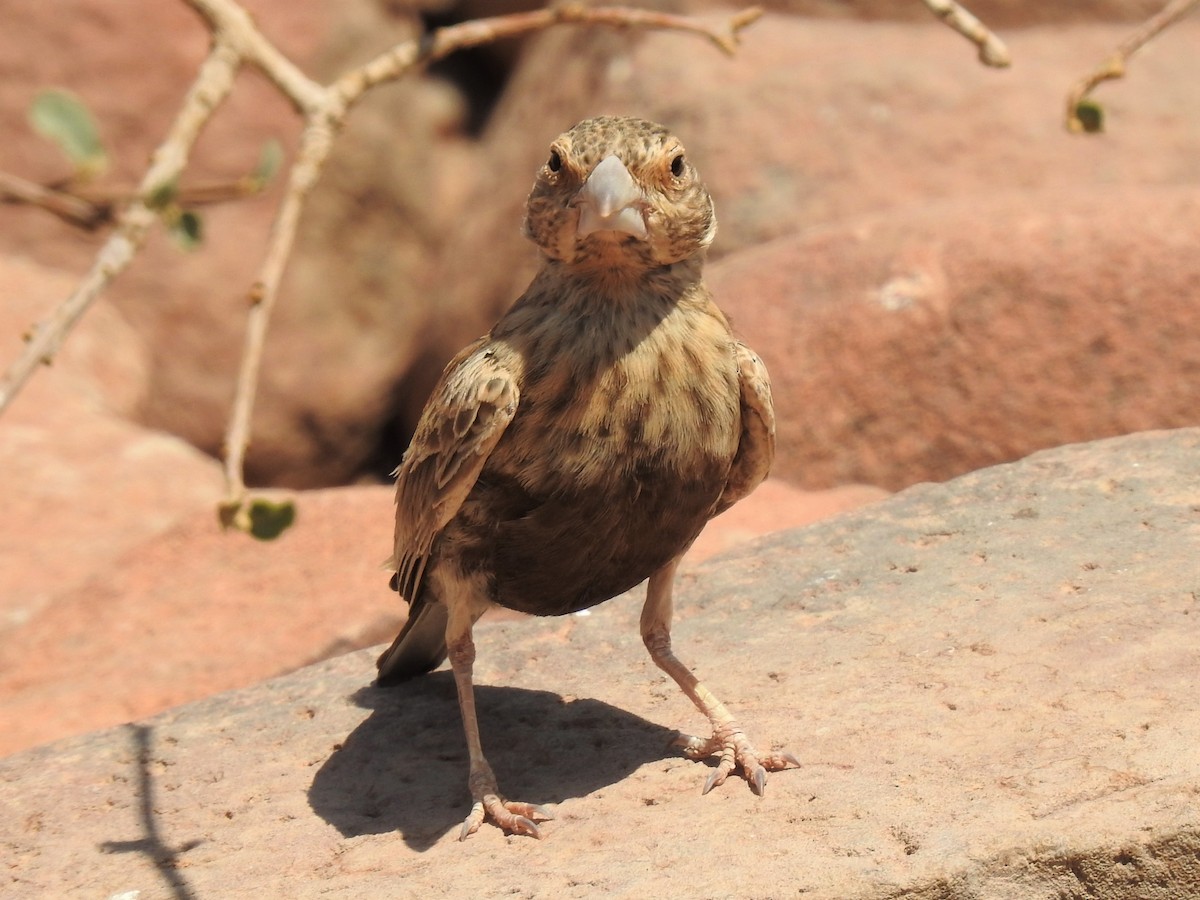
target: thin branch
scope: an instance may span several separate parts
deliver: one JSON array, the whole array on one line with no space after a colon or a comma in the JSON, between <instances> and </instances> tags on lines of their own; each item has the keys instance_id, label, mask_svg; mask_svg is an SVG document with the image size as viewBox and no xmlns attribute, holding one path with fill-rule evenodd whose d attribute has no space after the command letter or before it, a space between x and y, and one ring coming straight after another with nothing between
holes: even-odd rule
<instances>
[{"instance_id":1,"label":"thin branch","mask_svg":"<svg viewBox=\"0 0 1200 900\"><path fill-rule=\"evenodd\" d=\"M998 68L1008 67L1011 63L1011 57L1005 44L975 16L954 0L923 0L926 6L947 25L976 44L980 61L986 65Z\"/></svg>"},{"instance_id":2,"label":"thin branch","mask_svg":"<svg viewBox=\"0 0 1200 900\"><path fill-rule=\"evenodd\" d=\"M247 328L232 409L225 437L224 467L226 482L226 497L222 504L225 515L232 516L239 510L245 497L244 460L249 443L252 417L267 330L287 261L293 248L301 211L330 153L335 132L333 122L320 119L309 122L302 134L299 154L289 174L289 182L272 230L271 236L258 279L250 290Z\"/></svg>"},{"instance_id":3,"label":"thin branch","mask_svg":"<svg viewBox=\"0 0 1200 900\"><path fill-rule=\"evenodd\" d=\"M226 497L221 505L223 520L232 521L245 513L244 459L249 443L253 410L267 330L286 263L293 247L300 213L327 160L333 141L353 103L372 87L401 78L418 67L462 49L563 24L615 26L683 30L705 36L728 52L733 52L738 32L761 16L761 10L751 9L730 18L723 32L688 18L625 8L586 8L566 6L537 11L475 20L436 30L424 38L402 42L360 67L346 73L318 95L305 86L305 98L295 98L298 107L305 107L307 123L301 137L301 150L293 167L260 275L250 293L250 309L235 398L224 442ZM255 57L248 60L259 66L284 91L286 79L271 75L272 56Z\"/></svg>"},{"instance_id":4,"label":"thin branch","mask_svg":"<svg viewBox=\"0 0 1200 900\"><path fill-rule=\"evenodd\" d=\"M224 41L235 48L239 58L256 66L294 106L298 113L305 117L324 103L325 87L307 76L260 32L252 16L234 0L182 0L200 15L215 38Z\"/></svg>"},{"instance_id":5,"label":"thin branch","mask_svg":"<svg viewBox=\"0 0 1200 900\"><path fill-rule=\"evenodd\" d=\"M328 158L332 144L354 102L373 86L398 79L418 67L463 48L540 30L559 24L677 30L704 36L726 53L734 53L740 31L762 16L760 9L746 9L716 27L691 18L623 7L587 7L574 3L538 11L476 20L438 30L421 39L403 42L325 87L308 77L258 30L252 18L235 0L184 0L203 20L214 38L211 52L201 68L168 135L157 150L133 200L116 215L116 227L76 291L43 322L34 327L24 352L0 382L0 412L6 408L40 363L49 363L66 335L106 285L124 269L143 244L158 215L147 202L166 186L178 180L200 131L231 90L234 76L243 63L257 67L297 109L305 123L259 274L249 293L250 306L245 342L225 444L226 499L221 506L222 520L244 525L244 461L268 324L294 243L301 211ZM53 209L66 217L89 212L39 186L0 182L0 190Z\"/></svg>"},{"instance_id":6,"label":"thin branch","mask_svg":"<svg viewBox=\"0 0 1200 900\"><path fill-rule=\"evenodd\" d=\"M119 215L117 228L101 248L91 267L75 290L48 318L31 328L24 350L0 380L0 412L5 410L39 366L50 362L71 329L108 284L125 269L142 245L158 216L144 200L179 177L203 125L231 90L239 59L225 43L217 42L213 46L166 137L155 152L139 187L139 196Z\"/></svg>"},{"instance_id":7,"label":"thin branch","mask_svg":"<svg viewBox=\"0 0 1200 900\"><path fill-rule=\"evenodd\" d=\"M93 231L114 221L120 209L139 198L139 192L136 188L92 186L69 191L33 182L0 170L0 202L36 206L57 216L69 224L89 231ZM179 187L172 195L172 202L182 208L193 208L244 199L262 193L266 183L250 176L244 176L230 181L214 181Z\"/></svg>"},{"instance_id":8,"label":"thin branch","mask_svg":"<svg viewBox=\"0 0 1200 900\"><path fill-rule=\"evenodd\" d=\"M224 203L248 198L262 192L267 183L247 174L228 181L212 181L180 186L170 194L170 201L181 207L190 208ZM98 186L81 189L69 195L112 214L123 205L137 199L139 192L124 187L110 188Z\"/></svg>"},{"instance_id":9,"label":"thin branch","mask_svg":"<svg viewBox=\"0 0 1200 900\"><path fill-rule=\"evenodd\" d=\"M1078 133L1087 130L1079 111L1081 106L1095 88L1104 81L1119 79L1124 76L1129 58L1153 38L1200 6L1200 0L1171 0L1163 9L1148 19L1132 34L1122 41L1109 57L1092 72L1083 78L1069 93L1066 102L1066 125L1069 131Z\"/></svg>"},{"instance_id":10,"label":"thin branch","mask_svg":"<svg viewBox=\"0 0 1200 900\"><path fill-rule=\"evenodd\" d=\"M349 106L369 88L401 77L416 67L434 62L456 51L549 28L561 24L684 31L708 38L715 46L730 55L736 52L741 31L762 17L763 9L751 7L734 14L718 27L684 16L667 14L627 7L587 7L577 4L566 4L534 11L474 20L436 30L421 40L406 41L396 45L362 66L343 75L332 85Z\"/></svg>"},{"instance_id":11,"label":"thin branch","mask_svg":"<svg viewBox=\"0 0 1200 900\"><path fill-rule=\"evenodd\" d=\"M45 209L70 224L88 230L93 230L112 220L113 212L112 205L105 207L73 194L35 183L0 170L0 202L32 205Z\"/></svg>"}]
</instances>

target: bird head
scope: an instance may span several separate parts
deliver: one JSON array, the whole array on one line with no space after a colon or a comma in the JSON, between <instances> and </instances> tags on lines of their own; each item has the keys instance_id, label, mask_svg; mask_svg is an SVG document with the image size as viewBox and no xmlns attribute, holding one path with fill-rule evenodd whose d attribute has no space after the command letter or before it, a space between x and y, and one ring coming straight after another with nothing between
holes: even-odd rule
<instances>
[{"instance_id":1,"label":"bird head","mask_svg":"<svg viewBox=\"0 0 1200 900\"><path fill-rule=\"evenodd\" d=\"M634 117L597 117L581 122L554 140L528 199L524 231L549 257L573 265L636 270L673 264L702 254L716 235L716 221L711 198L688 159L681 142L662 126Z\"/></svg>"}]
</instances>

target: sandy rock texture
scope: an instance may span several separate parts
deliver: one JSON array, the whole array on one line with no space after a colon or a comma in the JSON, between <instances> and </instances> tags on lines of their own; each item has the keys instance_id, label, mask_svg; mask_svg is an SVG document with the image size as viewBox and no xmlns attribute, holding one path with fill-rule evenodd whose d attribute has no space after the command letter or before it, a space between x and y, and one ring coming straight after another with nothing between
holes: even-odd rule
<instances>
[{"instance_id":1,"label":"sandy rock texture","mask_svg":"<svg viewBox=\"0 0 1200 900\"><path fill-rule=\"evenodd\" d=\"M747 341L766 357L771 368L779 425L779 476L805 486L858 482L901 488L917 477L932 480L1059 444L1153 428L1195 424L1200 402L1200 344L1196 299L1200 296L1200 254L1190 252L1200 215L1200 189L1195 186L1026 193L929 204L917 211L860 218L849 224L804 232L733 254L714 265L710 280Z\"/></svg>"},{"instance_id":2,"label":"sandy rock texture","mask_svg":"<svg viewBox=\"0 0 1200 900\"><path fill-rule=\"evenodd\" d=\"M1200 614L1200 429L1141 434L1052 450L938 485L919 485L862 511L765 539L693 570L680 584L675 648L732 707L762 747L789 746L803 767L772 775L763 799L735 780L701 798L705 768L664 748L675 728L696 729L698 716L646 658L636 633L638 596L620 598L584 616L499 623L479 629L478 695L485 746L507 792L557 810L542 842L485 829L461 845L454 834L467 809L464 753L450 676L444 670L389 692L370 687L373 651L355 652L257 686L216 696L133 724L61 742L0 760L0 824L6 847L5 896L275 896L768 897L1046 900L1065 897L1166 900L1200 892L1200 717L1197 618Z\"/></svg>"},{"instance_id":3,"label":"sandy rock texture","mask_svg":"<svg viewBox=\"0 0 1200 900\"><path fill-rule=\"evenodd\" d=\"M389 588L382 562L391 551L394 491L386 485L301 491L296 497L297 523L274 542L263 543L218 528L213 504L220 491L215 479L197 479L187 493L186 513L164 504L174 478L157 473L144 455L132 468L49 455L48 464L70 463L78 489L69 499L76 516L48 504L39 488L46 480L21 485L0 476L14 513L42 503L40 514L0 515L0 545L5 557L0 611L6 618L0 648L0 756L66 736L133 720L228 689L247 686L340 653L392 639L403 623L407 607ZM771 481L709 526L688 555L689 566L760 535L825 518L887 496L881 489L859 485L809 493L781 482ZM55 568L65 551L56 536L61 532L86 548L72 567ZM130 496L148 505L112 512L112 490L127 483ZM126 426L144 444L190 450L182 442ZM93 470L114 479L86 490L82 485Z\"/></svg>"},{"instance_id":4,"label":"sandy rock texture","mask_svg":"<svg viewBox=\"0 0 1200 900\"><path fill-rule=\"evenodd\" d=\"M173 526L182 517L220 495L220 477L216 462L175 436L138 427L127 418L144 396L149 359L131 326L110 303L99 301L51 366L38 372L0 420L0 625L0 659L8 661L7 649L21 639L14 637L64 593L81 588L95 571L108 569L125 553ZM53 308L73 287L71 277L24 259L0 257L0 282L5 297L0 305L0 334L13 337L5 346L16 347L18 335ZM94 629L95 610L84 617Z\"/></svg>"}]
</instances>

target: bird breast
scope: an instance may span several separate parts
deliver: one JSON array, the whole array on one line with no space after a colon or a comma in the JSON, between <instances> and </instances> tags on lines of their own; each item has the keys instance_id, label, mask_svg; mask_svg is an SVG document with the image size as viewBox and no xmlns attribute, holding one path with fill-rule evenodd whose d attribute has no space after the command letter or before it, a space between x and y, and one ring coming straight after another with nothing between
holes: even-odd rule
<instances>
[{"instance_id":1,"label":"bird breast","mask_svg":"<svg viewBox=\"0 0 1200 900\"><path fill-rule=\"evenodd\" d=\"M689 473L709 462L731 463L740 434L739 392L736 365L727 324L716 308L695 310L674 307L657 322L640 321L637 315L623 317L619 311L606 310L577 318L571 329L547 328L527 357L527 372L516 417L503 441L513 449L511 473L531 486L557 491L605 485L651 468L665 478L672 472Z\"/></svg>"},{"instance_id":2,"label":"bird breast","mask_svg":"<svg viewBox=\"0 0 1200 900\"><path fill-rule=\"evenodd\" d=\"M722 314L708 301L690 306L676 305L645 318L602 307L594 321L518 331L531 339L523 346L526 366L517 413L488 462L473 496L493 523L487 542L496 603L538 615L556 615L593 605L633 587L683 551L703 528L723 491L741 434L739 389L731 336Z\"/></svg>"}]
</instances>

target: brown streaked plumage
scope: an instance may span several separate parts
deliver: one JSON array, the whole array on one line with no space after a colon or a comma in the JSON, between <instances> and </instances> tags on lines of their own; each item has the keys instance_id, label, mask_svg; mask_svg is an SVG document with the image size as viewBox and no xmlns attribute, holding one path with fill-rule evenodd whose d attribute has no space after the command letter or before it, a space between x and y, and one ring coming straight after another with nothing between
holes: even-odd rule
<instances>
[{"instance_id":1,"label":"brown streaked plumage","mask_svg":"<svg viewBox=\"0 0 1200 900\"><path fill-rule=\"evenodd\" d=\"M472 625L492 603L538 615L558 615L593 606L649 579L640 632L652 657L712 721L712 738L680 736L678 742L692 758L721 757L704 787L705 793L738 766L761 794L767 770L798 763L790 753L759 756L729 712L671 652L671 589L678 561L709 519L751 492L766 476L774 454L774 418L766 369L755 354L736 340L701 279L702 261L717 228L711 200L677 139L659 125L633 118L599 117L580 123L554 141L528 200L525 233L543 250L543 266L525 293L491 330L452 359L435 388L397 473L394 585L411 604L409 621L379 661L379 684L395 683L430 670L450 656L471 760L468 785L475 804L459 835L463 839L488 818L508 831L541 836L535 821L551 818L545 808L504 799L482 751L474 708Z\"/></svg>"}]
</instances>

